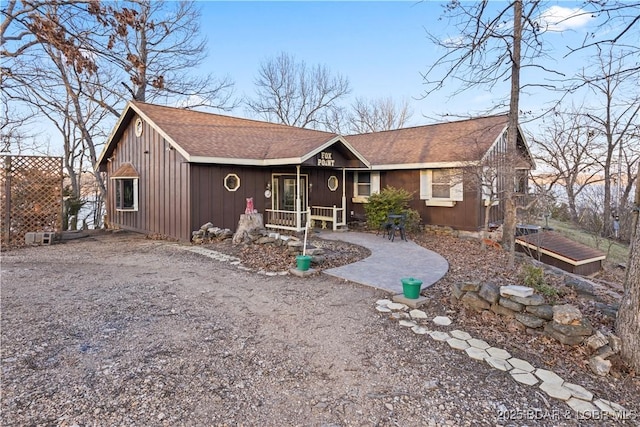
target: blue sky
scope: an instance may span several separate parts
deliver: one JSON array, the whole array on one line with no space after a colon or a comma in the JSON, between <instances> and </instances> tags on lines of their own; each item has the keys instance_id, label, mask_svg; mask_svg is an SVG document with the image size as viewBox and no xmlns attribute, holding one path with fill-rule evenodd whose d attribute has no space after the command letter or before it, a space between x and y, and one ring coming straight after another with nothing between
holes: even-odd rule
<instances>
[{"instance_id":1,"label":"blue sky","mask_svg":"<svg viewBox=\"0 0 640 427\"><path fill-rule=\"evenodd\" d=\"M455 36L454 28L446 29L446 21L439 20L442 14L442 3L433 1L421 2L327 2L285 1L253 2L237 1L233 2L203 1L200 5L202 12L202 33L208 38L209 56L201 70L221 75L228 75L235 81L237 95L253 95L254 83L261 62L282 52L290 54L310 65L324 64L334 73L339 73L349 78L352 89L351 97L360 96L369 98L392 97L397 100L409 99L414 113L410 124L428 123L440 113L463 114L488 109L493 98L507 95L508 87L506 83L491 92L482 89L450 100L448 89L428 99L419 99L425 90L421 75L436 58L439 53L426 37L426 28L434 33ZM545 40L553 50L546 66L564 69L568 73L584 65L584 59L577 55L563 60L567 45L578 45L589 27L589 19L576 18L565 22L557 32L545 34ZM550 10L547 16L568 16L572 8L580 7L578 2L548 2ZM537 90L535 94L523 94L522 108L538 109L546 99ZM249 115L241 107L231 113L242 117ZM504 2L495 2L496 7L503 6Z\"/></svg>"}]
</instances>

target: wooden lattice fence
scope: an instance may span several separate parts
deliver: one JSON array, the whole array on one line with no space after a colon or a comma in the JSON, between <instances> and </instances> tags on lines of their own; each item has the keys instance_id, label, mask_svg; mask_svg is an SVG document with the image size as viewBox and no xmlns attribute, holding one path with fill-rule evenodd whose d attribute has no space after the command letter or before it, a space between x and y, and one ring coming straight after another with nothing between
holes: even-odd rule
<instances>
[{"instance_id":1,"label":"wooden lattice fence","mask_svg":"<svg viewBox=\"0 0 640 427\"><path fill-rule=\"evenodd\" d=\"M25 233L30 232L62 232L62 211L63 207L62 190L63 181L62 158L56 157L34 156L18 156L2 155L0 159L0 189L2 193L0 199L0 208L2 219L1 239L2 247L23 245L25 241Z\"/></svg>"}]
</instances>

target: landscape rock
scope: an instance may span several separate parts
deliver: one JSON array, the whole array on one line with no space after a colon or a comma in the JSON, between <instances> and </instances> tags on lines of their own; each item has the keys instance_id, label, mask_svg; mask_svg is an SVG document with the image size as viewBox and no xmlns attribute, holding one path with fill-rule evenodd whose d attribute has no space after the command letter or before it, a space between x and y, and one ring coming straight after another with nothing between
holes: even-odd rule
<instances>
[{"instance_id":1,"label":"landscape rock","mask_svg":"<svg viewBox=\"0 0 640 427\"><path fill-rule=\"evenodd\" d=\"M546 321L545 320L533 315L524 313L515 313L515 319L524 325L529 328L539 328L545 325Z\"/></svg>"},{"instance_id":2,"label":"landscape rock","mask_svg":"<svg viewBox=\"0 0 640 427\"><path fill-rule=\"evenodd\" d=\"M465 293L462 289L462 284L460 283L454 283L451 288L452 296L453 297L457 298L455 299L460 299L464 294Z\"/></svg>"},{"instance_id":3,"label":"landscape rock","mask_svg":"<svg viewBox=\"0 0 640 427\"><path fill-rule=\"evenodd\" d=\"M515 312L519 312L523 311L524 307L525 306L521 304L511 300L512 299L501 297L499 300L499 305L500 305L509 309Z\"/></svg>"},{"instance_id":4,"label":"landscape rock","mask_svg":"<svg viewBox=\"0 0 640 427\"><path fill-rule=\"evenodd\" d=\"M544 304L545 300L543 296L539 294L535 294L528 297L511 296L507 297L511 300L526 306L539 306Z\"/></svg>"},{"instance_id":5,"label":"landscape rock","mask_svg":"<svg viewBox=\"0 0 640 427\"><path fill-rule=\"evenodd\" d=\"M611 333L608 337L609 344L614 352L617 353L621 352L622 341L619 337Z\"/></svg>"},{"instance_id":6,"label":"landscape rock","mask_svg":"<svg viewBox=\"0 0 640 427\"><path fill-rule=\"evenodd\" d=\"M536 316L546 320L553 320L553 306L549 305L540 305L536 306L528 306L524 309L528 312Z\"/></svg>"},{"instance_id":7,"label":"landscape rock","mask_svg":"<svg viewBox=\"0 0 640 427\"><path fill-rule=\"evenodd\" d=\"M576 335L566 335L556 330L552 326L553 322L548 322L545 326L544 330L547 335L557 340L563 344L568 345L577 345L582 343L584 339L584 336Z\"/></svg>"},{"instance_id":8,"label":"landscape rock","mask_svg":"<svg viewBox=\"0 0 640 427\"><path fill-rule=\"evenodd\" d=\"M600 331L596 331L593 335L589 337L585 340L585 344L593 351L594 351L605 345L609 344L609 340Z\"/></svg>"},{"instance_id":9,"label":"landscape rock","mask_svg":"<svg viewBox=\"0 0 640 427\"><path fill-rule=\"evenodd\" d=\"M615 353L609 345L605 345L597 349L596 356L602 357L600 358L604 359L608 359L611 356L615 354Z\"/></svg>"},{"instance_id":10,"label":"landscape rock","mask_svg":"<svg viewBox=\"0 0 640 427\"><path fill-rule=\"evenodd\" d=\"M554 316L553 317L554 322L566 325L579 324L582 318L582 314L578 308L573 305L569 304L565 304L563 305L557 305L553 307Z\"/></svg>"},{"instance_id":11,"label":"landscape rock","mask_svg":"<svg viewBox=\"0 0 640 427\"><path fill-rule=\"evenodd\" d=\"M478 311L489 310L490 306L489 302L480 297L477 292L469 291L463 295L460 301L463 305L474 310Z\"/></svg>"},{"instance_id":12,"label":"landscape rock","mask_svg":"<svg viewBox=\"0 0 640 427\"><path fill-rule=\"evenodd\" d=\"M512 296L527 297L533 295L534 289L529 287L516 285L509 285L505 286L500 286L500 295L504 297L505 296L509 296L514 295Z\"/></svg>"},{"instance_id":13,"label":"landscape rock","mask_svg":"<svg viewBox=\"0 0 640 427\"><path fill-rule=\"evenodd\" d=\"M514 316L516 312L512 310L497 303L495 303L491 305L490 310L495 313L502 316L509 317L514 317Z\"/></svg>"},{"instance_id":14,"label":"landscape rock","mask_svg":"<svg viewBox=\"0 0 640 427\"><path fill-rule=\"evenodd\" d=\"M589 320L585 318L580 321L580 324L560 324L555 321L549 322L550 327L556 331L568 336L582 336L583 338L592 334L593 329Z\"/></svg>"},{"instance_id":15,"label":"landscape rock","mask_svg":"<svg viewBox=\"0 0 640 427\"><path fill-rule=\"evenodd\" d=\"M481 287L479 293L480 297L481 297L490 303L495 303L499 300L500 296L500 287L497 285L489 282L485 282Z\"/></svg>"},{"instance_id":16,"label":"landscape rock","mask_svg":"<svg viewBox=\"0 0 640 427\"><path fill-rule=\"evenodd\" d=\"M480 289L480 283L474 282L464 282L466 283L462 283L460 287L463 292L478 292Z\"/></svg>"},{"instance_id":17,"label":"landscape rock","mask_svg":"<svg viewBox=\"0 0 640 427\"><path fill-rule=\"evenodd\" d=\"M599 356L595 356L589 359L589 365L593 373L600 376L604 376L608 375L612 365L611 361L606 360Z\"/></svg>"}]
</instances>

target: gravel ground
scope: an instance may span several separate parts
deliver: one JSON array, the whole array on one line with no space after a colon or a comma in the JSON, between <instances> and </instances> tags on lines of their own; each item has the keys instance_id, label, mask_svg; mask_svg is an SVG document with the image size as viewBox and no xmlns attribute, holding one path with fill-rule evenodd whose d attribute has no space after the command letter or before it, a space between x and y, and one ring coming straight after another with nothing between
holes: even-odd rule
<instances>
[{"instance_id":1,"label":"gravel ground","mask_svg":"<svg viewBox=\"0 0 640 427\"><path fill-rule=\"evenodd\" d=\"M322 275L305 278L260 275L177 248L176 244L129 233L106 233L53 246L31 247L2 253L1 337L2 385L2 425L11 426L176 426L456 426L535 425L548 426L621 425L612 421L576 420L565 404L550 398L535 388L516 383L511 377L427 337L416 335L375 311L375 300L388 296L383 292ZM637 400L620 402L633 411L639 410ZM426 309L440 312L443 306L436 301Z\"/></svg>"}]
</instances>

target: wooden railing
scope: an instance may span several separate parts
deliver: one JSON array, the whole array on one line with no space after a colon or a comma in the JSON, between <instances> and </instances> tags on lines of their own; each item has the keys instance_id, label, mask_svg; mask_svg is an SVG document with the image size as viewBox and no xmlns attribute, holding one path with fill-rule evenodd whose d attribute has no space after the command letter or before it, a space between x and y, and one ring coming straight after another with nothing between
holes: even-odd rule
<instances>
[{"instance_id":1,"label":"wooden railing","mask_svg":"<svg viewBox=\"0 0 640 427\"><path fill-rule=\"evenodd\" d=\"M270 228L282 229L296 231L303 231L306 224L308 212L304 211L300 212L284 210L278 210L266 209L267 219L266 217L265 227Z\"/></svg>"},{"instance_id":2,"label":"wooden railing","mask_svg":"<svg viewBox=\"0 0 640 427\"><path fill-rule=\"evenodd\" d=\"M338 208L334 205L333 207L312 206L311 211L310 218L312 222L311 227L315 226L315 221L320 221L321 227L323 229L327 228L327 222L331 222L334 232L340 226L346 225L345 208Z\"/></svg>"}]
</instances>

